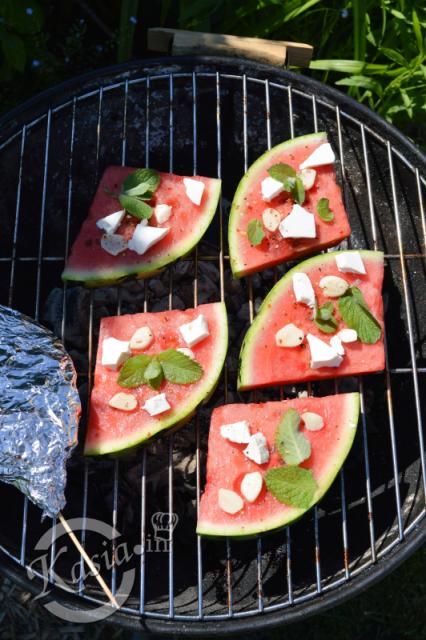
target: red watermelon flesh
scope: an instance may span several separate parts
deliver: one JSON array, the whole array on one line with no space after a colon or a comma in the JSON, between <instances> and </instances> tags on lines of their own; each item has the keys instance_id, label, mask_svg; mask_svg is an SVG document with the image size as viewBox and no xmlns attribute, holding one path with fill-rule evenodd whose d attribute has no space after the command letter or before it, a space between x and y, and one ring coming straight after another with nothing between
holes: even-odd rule
<instances>
[{"instance_id":1,"label":"red watermelon flesh","mask_svg":"<svg viewBox=\"0 0 426 640\"><path fill-rule=\"evenodd\" d=\"M315 168L317 173L314 186L304 194L306 198L302 206L310 212L315 214L316 238L310 239L291 239L283 238L278 230L271 232L264 229L265 237L258 246L251 245L247 236L247 224L254 219L262 220L262 212L269 207L278 210L283 218L289 214L294 204L293 199L286 193L279 194L270 202L265 202L261 196L261 182L269 175L267 169L278 163L285 163L298 170L300 165L314 150L327 141L327 136L324 132L301 137L282 143L264 154L251 166L241 181L235 194L230 214L229 227L229 246L231 266L234 276L239 277L317 252L322 249L336 245L350 235L350 226L342 200L341 191L336 181L335 169L332 164ZM330 208L334 214L334 220L330 222L323 221L316 212L316 206L319 198L328 198Z\"/></svg>"},{"instance_id":2,"label":"red watermelon flesh","mask_svg":"<svg viewBox=\"0 0 426 640\"><path fill-rule=\"evenodd\" d=\"M341 273L337 268L335 257L339 252L329 252L304 261L286 273L268 294L244 339L240 357L239 388L244 389L367 373L383 370L385 364L383 330L383 306L381 294L384 270L383 252L359 251L365 266L366 275L359 275L351 273ZM321 278L327 275L334 275L344 278L351 285L356 285L361 291L372 313L382 327L382 337L374 344L365 344L358 341L344 344L345 352L342 363L337 367L326 367L315 369L310 368L310 350L305 337L310 333L328 343L332 334L323 333L312 320L312 310L304 304L296 302L292 284L292 275L296 272L304 272L309 276L315 292L318 306L332 299L325 296L319 285ZM278 329L291 322L304 331L305 339L300 347L288 348L278 347L275 342L275 335ZM336 318L339 322L338 331L346 327L339 315L337 302L335 298Z\"/></svg>"},{"instance_id":3,"label":"red watermelon flesh","mask_svg":"<svg viewBox=\"0 0 426 640\"><path fill-rule=\"evenodd\" d=\"M351 393L318 398L311 397L256 404L231 404L218 407L213 410L209 434L207 466L207 480L200 504L197 529L198 534L210 536L232 536L241 537L253 535L281 527L300 517L306 510L282 504L264 486L258 498L252 503L245 501L241 511L231 516L218 506L218 492L220 488L232 490L239 494L242 479L246 473L259 471L264 475L267 470L284 464L280 456L273 448L276 429L285 411L292 407L301 414L305 411L317 413L324 419L324 427L318 431L308 431L301 426L301 430L311 443L311 456L301 466L312 470L318 488L310 506L318 502L333 482L351 447L356 431L359 413L359 394ZM220 432L220 426L241 420L248 420L252 434L260 431L266 438L270 452L269 462L259 466L243 454L244 444L235 444L223 438Z\"/></svg>"},{"instance_id":4,"label":"red watermelon flesh","mask_svg":"<svg viewBox=\"0 0 426 640\"><path fill-rule=\"evenodd\" d=\"M83 282L88 286L95 286L115 282L128 276L145 277L151 275L191 250L203 236L215 213L220 193L220 180L198 176L194 176L206 184L200 206L193 204L186 194L183 182L183 176L159 172L161 182L149 204L169 204L172 208L172 214L169 220L161 224L157 224L154 216L150 219L149 226L170 227L168 234L144 254L139 256L135 251L127 250L116 256L111 255L100 246L103 231L96 226L96 221L122 208L116 197L109 196L105 189L115 192L119 191L124 179L136 169L128 167L112 166L106 169L102 177L88 215L73 245L62 276L63 280ZM128 240L132 237L134 229L139 220L127 215L116 232L122 235Z\"/></svg>"},{"instance_id":5,"label":"red watermelon flesh","mask_svg":"<svg viewBox=\"0 0 426 640\"><path fill-rule=\"evenodd\" d=\"M227 318L225 305L221 303L212 303L199 306L195 309L177 310L152 313L145 313L102 318L101 322L93 390L91 395L89 420L85 444L85 455L95 455L125 450L150 439L159 432L181 423L190 418L197 406L207 398L213 390L218 380L225 358L227 347ZM154 341L143 353L152 355L170 348L175 349L187 346L178 330L179 326L193 320L200 314L204 315L208 324L210 335L191 348L203 369L203 376L198 382L188 385L182 385L164 381L157 392L145 385L132 389L125 389L117 384L118 372L109 369L101 364L103 340L109 337L129 341L136 330L143 326L149 326L154 336ZM142 407L146 400L158 393L165 393L171 409L165 413L151 417ZM138 407L130 413L109 407L108 402L118 392L132 393L138 401Z\"/></svg>"}]
</instances>

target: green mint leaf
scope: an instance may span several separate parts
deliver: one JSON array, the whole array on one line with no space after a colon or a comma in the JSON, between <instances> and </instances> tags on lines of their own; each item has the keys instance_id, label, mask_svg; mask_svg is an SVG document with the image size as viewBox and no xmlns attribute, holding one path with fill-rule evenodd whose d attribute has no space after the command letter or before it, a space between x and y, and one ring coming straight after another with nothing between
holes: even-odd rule
<instances>
[{"instance_id":1,"label":"green mint leaf","mask_svg":"<svg viewBox=\"0 0 426 640\"><path fill-rule=\"evenodd\" d=\"M276 180L282 183L286 191L290 192L294 185L296 177L296 172L290 165L283 163L279 163L270 167L268 170L269 175Z\"/></svg>"},{"instance_id":2,"label":"green mint leaf","mask_svg":"<svg viewBox=\"0 0 426 640\"><path fill-rule=\"evenodd\" d=\"M129 196L125 194L119 194L119 201L123 208L130 214L135 217L139 219L149 219L152 215L152 208L142 200L134 196Z\"/></svg>"},{"instance_id":3,"label":"green mint leaf","mask_svg":"<svg viewBox=\"0 0 426 640\"><path fill-rule=\"evenodd\" d=\"M157 171L150 169L138 169L127 176L122 184L122 193L129 196L146 195L150 193L150 199L158 187L160 182L160 177Z\"/></svg>"},{"instance_id":4,"label":"green mint leaf","mask_svg":"<svg viewBox=\"0 0 426 640\"><path fill-rule=\"evenodd\" d=\"M348 289L344 295L339 298L338 302L340 315L347 326L352 329L356 330L360 341L366 344L375 344L380 338L382 333L381 326L371 312L359 288L353 286Z\"/></svg>"},{"instance_id":5,"label":"green mint leaf","mask_svg":"<svg viewBox=\"0 0 426 640\"><path fill-rule=\"evenodd\" d=\"M290 407L284 414L277 428L275 436L275 444L279 453L285 462L289 465L298 465L311 456L311 447L310 442L303 433L299 432L300 418L298 412L294 409Z\"/></svg>"},{"instance_id":6,"label":"green mint leaf","mask_svg":"<svg viewBox=\"0 0 426 640\"><path fill-rule=\"evenodd\" d=\"M255 246L259 245L262 241L265 235L263 230L262 223L257 219L253 219L248 223L247 228L247 234L250 244Z\"/></svg>"},{"instance_id":7,"label":"green mint leaf","mask_svg":"<svg viewBox=\"0 0 426 640\"><path fill-rule=\"evenodd\" d=\"M317 212L321 219L327 222L331 222L334 218L334 213L330 210L329 205L329 198L321 198L317 204Z\"/></svg>"},{"instance_id":8,"label":"green mint leaf","mask_svg":"<svg viewBox=\"0 0 426 640\"><path fill-rule=\"evenodd\" d=\"M145 382L144 376L146 368L147 368L151 361L151 357L147 355L141 354L130 358L125 362L119 374L117 382L121 386L127 388L134 388L144 384Z\"/></svg>"},{"instance_id":9,"label":"green mint leaf","mask_svg":"<svg viewBox=\"0 0 426 640\"><path fill-rule=\"evenodd\" d=\"M267 488L278 501L284 504L303 509L308 509L313 503L317 486L311 470L295 466L277 467L269 469L265 475L265 479Z\"/></svg>"},{"instance_id":10,"label":"green mint leaf","mask_svg":"<svg viewBox=\"0 0 426 640\"><path fill-rule=\"evenodd\" d=\"M169 349L157 355L161 364L166 380L173 383L182 384L190 384L199 380L203 374L203 369L199 363L182 353L174 349Z\"/></svg>"},{"instance_id":11,"label":"green mint leaf","mask_svg":"<svg viewBox=\"0 0 426 640\"><path fill-rule=\"evenodd\" d=\"M294 200L300 205L304 204L305 198L305 191L302 180L298 175L295 179L294 184L290 191L291 194Z\"/></svg>"},{"instance_id":12,"label":"green mint leaf","mask_svg":"<svg viewBox=\"0 0 426 640\"><path fill-rule=\"evenodd\" d=\"M332 302L326 302L316 310L314 321L317 326L322 332L327 333L334 333L338 327L338 323L334 316L334 307Z\"/></svg>"},{"instance_id":13,"label":"green mint leaf","mask_svg":"<svg viewBox=\"0 0 426 640\"><path fill-rule=\"evenodd\" d=\"M164 374L163 369L157 356L153 356L144 371L144 380L153 390L158 390L162 383L164 379Z\"/></svg>"}]
</instances>

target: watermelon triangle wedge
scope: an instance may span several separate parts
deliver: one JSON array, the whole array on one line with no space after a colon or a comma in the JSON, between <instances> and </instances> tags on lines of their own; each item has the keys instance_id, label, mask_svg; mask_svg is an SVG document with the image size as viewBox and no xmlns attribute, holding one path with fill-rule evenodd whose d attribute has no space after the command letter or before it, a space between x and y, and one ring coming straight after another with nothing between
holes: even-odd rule
<instances>
[{"instance_id":1,"label":"watermelon triangle wedge","mask_svg":"<svg viewBox=\"0 0 426 640\"><path fill-rule=\"evenodd\" d=\"M111 255L100 245L104 232L95 224L101 219L123 208L117 199L108 194L112 192L118 192L125 178L136 170L130 167L110 166L105 171L100 182L89 212L73 245L62 275L64 281L82 282L89 287L101 286L114 283L129 277L143 278L153 275L180 257L190 252L203 236L214 217L220 194L221 180L198 176L190 177L204 184L204 191L199 205L192 203L185 190L184 176L159 172L160 183L150 202L153 208L158 204L170 205L172 213L168 220L160 224L152 217L149 224L156 227L168 229L167 235L141 255L129 248L117 255ZM127 241L131 239L139 220L126 215L116 233Z\"/></svg>"},{"instance_id":2,"label":"watermelon triangle wedge","mask_svg":"<svg viewBox=\"0 0 426 640\"><path fill-rule=\"evenodd\" d=\"M327 133L314 133L289 140L274 147L265 153L252 164L241 180L235 193L230 213L228 232L229 251L231 268L235 277L240 277L317 252L322 249L334 246L350 235L350 227L342 199L340 188L336 181L336 176L333 164L315 167L316 175L313 187L305 191L304 209L314 214L316 230L316 238L284 238L278 228L272 231L265 229L263 222L263 211L271 208L277 212L281 220L289 214L294 204L294 199L285 192L279 194L267 203L262 196L262 181L268 177L268 169L278 163L285 163L297 171L300 164L322 145L327 143ZM247 231L249 223L254 220L259 221L264 234L263 240L255 246L250 243ZM322 197L328 199L330 208L334 216L333 220L325 221L317 214L317 204Z\"/></svg>"},{"instance_id":3,"label":"watermelon triangle wedge","mask_svg":"<svg viewBox=\"0 0 426 640\"><path fill-rule=\"evenodd\" d=\"M240 390L343 376L348 376L374 372L383 370L385 365L383 305L381 292L384 272L383 252L360 250L361 251L330 252L305 260L286 273L269 292L244 338L240 355L238 386ZM325 276L335 276L361 292L365 301L378 324L378 340L374 343L364 343L359 338L352 342L343 342L344 353L338 366L328 366L312 367L312 352L307 336L312 335L327 344L344 329L349 328L340 315L338 299L326 295L320 283ZM294 277L305 273L314 289L316 309L295 300ZM317 309L325 304L333 305L336 327L333 333L324 333L313 320ZM287 347L277 345L278 331L288 325L293 325L302 332L303 338L297 346ZM339 271L336 260L341 256L355 256L362 261L366 274L359 274Z\"/></svg>"},{"instance_id":4,"label":"watermelon triangle wedge","mask_svg":"<svg viewBox=\"0 0 426 640\"><path fill-rule=\"evenodd\" d=\"M206 486L200 502L197 529L197 533L204 536L219 536L248 537L282 527L297 519L321 499L333 482L351 448L356 432L359 414L359 393L350 393L323 397L311 397L256 404L227 404L214 409L209 433ZM311 432L302 426L301 431L311 444L311 454L300 466L311 471L316 484L316 488L309 502L302 508L284 504L276 499L265 486L265 474L269 469L285 466L274 445L276 429L283 415L291 407L303 416L304 412L312 412L323 417L323 428ZM247 445L232 442L221 436L221 426L243 420L247 420L252 434L259 432L265 437L270 454L268 462L258 464L245 456L243 451ZM252 503L244 498L241 487L245 475L257 472L262 475L262 486L258 496ZM241 508L234 514L226 512L220 507L219 492L224 489L238 495Z\"/></svg>"},{"instance_id":5,"label":"watermelon triangle wedge","mask_svg":"<svg viewBox=\"0 0 426 640\"><path fill-rule=\"evenodd\" d=\"M134 314L102 318L101 322L93 388L90 400L90 411L85 443L85 455L110 454L132 448L151 439L159 433L182 425L192 416L198 406L209 398L219 379L227 351L228 333L226 306L221 302L201 305L194 309ZM117 383L118 372L102 364L105 341L110 337L128 344L138 329L148 327L152 338L151 343L142 350L131 350L133 355L145 354L151 356L169 349L189 349L178 327L196 320L202 315L207 323L209 335L191 347L191 356L201 365L203 372L201 379L191 384L175 384L165 379L157 390L153 390L146 384L132 388L124 388ZM152 417L144 407L147 400L159 394L164 394L171 409ZM125 411L109 405L111 399L122 392L131 395L130 399L135 406L131 411Z\"/></svg>"}]
</instances>

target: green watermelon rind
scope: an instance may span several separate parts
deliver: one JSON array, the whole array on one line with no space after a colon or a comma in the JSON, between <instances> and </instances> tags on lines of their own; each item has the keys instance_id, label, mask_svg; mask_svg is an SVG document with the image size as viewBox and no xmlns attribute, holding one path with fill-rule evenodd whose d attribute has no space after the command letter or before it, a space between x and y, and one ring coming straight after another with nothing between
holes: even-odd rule
<instances>
[{"instance_id":1,"label":"green watermelon rind","mask_svg":"<svg viewBox=\"0 0 426 640\"><path fill-rule=\"evenodd\" d=\"M159 417L156 425L147 432L146 428L142 429L140 433L134 433L127 439L121 437L118 441L110 440L105 440L101 445L84 447L84 455L93 456L117 453L131 449L150 440L165 430L176 429L188 422L194 414L198 406L207 401L213 392L219 380L224 364L228 347L228 321L225 303L219 301L216 305L218 315L217 324L223 333L218 350L215 354L214 365L209 372L205 371L205 378L204 383L193 397L189 397L184 409L178 413L173 413L163 418Z\"/></svg>"},{"instance_id":2,"label":"green watermelon rind","mask_svg":"<svg viewBox=\"0 0 426 640\"><path fill-rule=\"evenodd\" d=\"M238 254L238 227L240 208L244 207L244 197L253 177L260 171L271 164L271 158L280 152L289 151L301 145L310 144L317 142L327 142L327 135L324 131L316 133L309 134L285 141L267 151L254 162L242 178L239 183L232 202L229 219L228 232L228 240L230 260L231 267L234 277L239 278L244 276L247 272L242 263Z\"/></svg>"},{"instance_id":3,"label":"green watermelon rind","mask_svg":"<svg viewBox=\"0 0 426 640\"><path fill-rule=\"evenodd\" d=\"M318 255L303 261L288 271L274 286L267 295L246 334L241 347L239 359L239 368L237 384L238 390L245 390L254 388L256 385L250 382L246 374L251 370L250 363L253 348L258 334L262 331L264 317L265 319L271 307L275 304L275 300L281 296L285 289L292 287L292 277L295 272L304 272L309 274L309 269L334 260L336 255L342 252L336 251ZM383 261L383 253L379 251L365 250L345 250L344 253L358 253L367 260L372 260Z\"/></svg>"},{"instance_id":4,"label":"green watermelon rind","mask_svg":"<svg viewBox=\"0 0 426 640\"><path fill-rule=\"evenodd\" d=\"M330 462L330 468L318 487L311 504L305 509L295 508L287 509L285 514L278 514L268 519L268 517L263 518L261 523L246 524L242 526L237 523L230 523L224 527L223 523L217 525L212 522L203 521L197 525L197 534L207 537L220 537L225 536L240 539L250 538L263 533L272 533L296 521L321 500L333 483L351 449L356 433L360 410L360 397L358 392L344 394L346 407L344 424L345 428L344 435L340 441L340 452Z\"/></svg>"},{"instance_id":5,"label":"green watermelon rind","mask_svg":"<svg viewBox=\"0 0 426 640\"><path fill-rule=\"evenodd\" d=\"M106 286L111 284L115 284L130 277L138 279L149 277L156 275L173 262L191 252L205 234L214 217L219 201L221 189L221 179L210 178L209 197L203 208L197 209L197 224L191 227L191 234L181 239L177 245L168 253L156 260L150 258L150 262L143 263L145 257L140 255L140 264L133 263L126 266L122 264L115 269L104 269L98 272L91 269L81 269L71 268L66 266L62 274L62 280L66 282L76 282L83 283L88 287Z\"/></svg>"}]
</instances>

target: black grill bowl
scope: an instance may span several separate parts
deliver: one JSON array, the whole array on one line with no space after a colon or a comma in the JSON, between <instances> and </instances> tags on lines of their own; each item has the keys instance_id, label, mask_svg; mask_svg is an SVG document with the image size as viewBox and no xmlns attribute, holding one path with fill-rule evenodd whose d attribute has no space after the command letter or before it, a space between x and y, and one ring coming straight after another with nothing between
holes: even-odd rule
<instances>
[{"instance_id":1,"label":"black grill bowl","mask_svg":"<svg viewBox=\"0 0 426 640\"><path fill-rule=\"evenodd\" d=\"M42 94L1 118L0 301L40 320L62 338L79 371L79 390L85 404L91 383L100 317L105 315L186 306L224 298L228 307L231 337L226 374L208 405L187 426L126 458L84 461L79 449L70 461L65 518L94 517L117 527L121 536L108 546L86 530L77 532L89 554L112 552L125 543L133 555L130 562L102 568L102 575L113 590L120 584L123 571L133 566L136 577L130 599L109 619L129 627L170 634L236 633L293 621L342 602L381 578L412 553L425 538L425 467L423 431L426 360L425 214L423 208L426 160L408 140L377 116L340 93L304 77L258 64L215 58L167 58L133 63L88 74ZM201 540L195 536L196 506L203 484L210 408L225 401L250 401L254 395L235 392L238 349L253 313L284 268L271 270L238 283L231 278L226 242L227 214L237 182L250 163L271 145L316 130L326 130L339 156L339 175L352 228L349 247L376 248L385 251L385 308L387 367L385 373L312 384L314 395L359 389L362 399L362 413L354 447L337 481L319 505L295 524L278 533L247 541ZM123 164L223 177L223 198L214 223L196 251L155 278L92 291L61 284L60 276L69 247L85 217L101 173L108 164ZM39 575L29 579L26 567L38 556L33 546L52 522L40 522L40 512L13 488L2 484L0 490L4 516L0 528L0 568L24 588L39 593L43 582ZM69 577L82 560L68 541L68 551L57 559L48 597L86 611L88 621L93 619L93 608L106 599L92 576L79 581L79 593L69 593L58 583L57 576ZM157 511L176 513L179 518L169 550L155 549L151 516ZM306 388L302 384L257 393L258 400L293 396Z\"/></svg>"}]
</instances>

